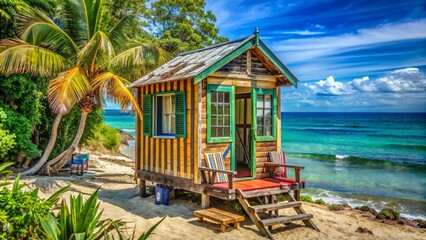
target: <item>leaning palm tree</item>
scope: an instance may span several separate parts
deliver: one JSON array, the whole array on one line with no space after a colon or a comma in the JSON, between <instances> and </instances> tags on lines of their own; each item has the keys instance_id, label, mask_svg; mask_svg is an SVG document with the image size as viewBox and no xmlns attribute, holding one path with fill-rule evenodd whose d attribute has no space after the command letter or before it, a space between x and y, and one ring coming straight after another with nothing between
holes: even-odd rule
<instances>
[{"instance_id":1,"label":"leaning palm tree","mask_svg":"<svg viewBox=\"0 0 426 240\"><path fill-rule=\"evenodd\" d=\"M29 73L53 78L50 82L47 93L50 107L53 112L57 114L48 145L38 163L23 174L33 174L42 169L42 173L54 173L62 167L75 151L83 133L87 117L97 103L101 107L104 97L118 102L123 110L127 110L131 105L140 116L141 111L131 92L127 87L130 82L126 79L135 77L135 66L140 76L166 61L166 53L160 48L152 44L144 44L130 39L125 35L126 29L132 22L132 17L125 17L107 33L100 30L100 24L102 12L102 0L63 0L58 19L54 21L41 11L31 8L27 8L18 15L17 22L20 39L10 39L0 40L0 73L4 74L21 73ZM47 162L56 141L57 129L62 116L78 103L82 112L79 126L71 146L52 160Z\"/></svg>"}]
</instances>

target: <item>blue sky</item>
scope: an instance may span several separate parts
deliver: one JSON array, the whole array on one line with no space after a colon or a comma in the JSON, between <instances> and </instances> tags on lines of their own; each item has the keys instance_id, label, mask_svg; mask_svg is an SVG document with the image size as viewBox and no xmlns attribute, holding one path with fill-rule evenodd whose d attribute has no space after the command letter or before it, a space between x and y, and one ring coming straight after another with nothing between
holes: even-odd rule
<instances>
[{"instance_id":1,"label":"blue sky","mask_svg":"<svg viewBox=\"0 0 426 240\"><path fill-rule=\"evenodd\" d=\"M283 89L283 111L363 111L382 112L417 111L426 112L426 1L283 1L265 0L261 1L233 0L207 0L206 8L213 11L217 18L216 24L222 36L234 39L250 35L255 27L259 27L261 38L294 73L301 80L298 89Z\"/></svg>"}]
</instances>

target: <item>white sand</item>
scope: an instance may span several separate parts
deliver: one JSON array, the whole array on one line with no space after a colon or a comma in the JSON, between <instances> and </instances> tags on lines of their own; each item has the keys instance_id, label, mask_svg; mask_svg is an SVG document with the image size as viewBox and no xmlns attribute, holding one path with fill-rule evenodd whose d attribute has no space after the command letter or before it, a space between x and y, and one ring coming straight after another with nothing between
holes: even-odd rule
<instances>
[{"instance_id":1,"label":"white sand","mask_svg":"<svg viewBox=\"0 0 426 240\"><path fill-rule=\"evenodd\" d=\"M90 172L82 176L31 177L23 179L33 186L41 187L41 196L46 196L63 186L71 184L71 191L65 194L65 199L70 194L82 193L87 197L100 186L99 199L101 203L100 208L104 210L103 218L121 219L127 222L128 232L131 233L135 225L137 234L141 234L158 221L164 216L168 216L165 220L154 232L150 239L184 239L188 240L227 239L267 239L259 235L256 228L246 215L246 219L242 224L240 230L236 230L231 227L224 233L219 232L219 225L207 222L199 223L192 213L200 207L193 203L180 200L172 200L169 206L155 205L153 197L143 198L138 197L138 188L133 179L134 173L133 168L102 160L107 158L91 155ZM304 203L303 208L309 213L315 214L314 221L321 230L320 234L300 223L278 228L272 231L276 239L400 239L426 239L426 230L408 226L384 224L373 220L371 215L351 210L332 212L322 206ZM373 234L355 232L358 227L365 227L372 230Z\"/></svg>"}]
</instances>

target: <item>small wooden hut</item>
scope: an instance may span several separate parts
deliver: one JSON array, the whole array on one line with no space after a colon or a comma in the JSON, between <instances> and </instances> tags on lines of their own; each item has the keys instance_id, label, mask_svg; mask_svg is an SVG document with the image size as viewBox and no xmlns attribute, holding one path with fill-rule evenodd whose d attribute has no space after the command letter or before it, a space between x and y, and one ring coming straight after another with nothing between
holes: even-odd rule
<instances>
[{"instance_id":1,"label":"small wooden hut","mask_svg":"<svg viewBox=\"0 0 426 240\"><path fill-rule=\"evenodd\" d=\"M269 185L254 191L242 191L243 187L238 188L233 185L245 183L259 186L261 180L270 177L270 168L264 165L269 162L268 152L281 150L281 142L280 87L297 86L298 80L294 75L264 43L259 37L257 29L255 33L248 37L189 52L183 53L132 84L137 96L137 100L143 110L143 119L136 118L136 161L135 168L137 177L140 181L141 195L145 195L145 181L150 181L202 194L203 208L208 206L210 196L226 199L239 199L254 222L264 234L270 235L254 210L247 206L245 199L250 197L267 196L283 193L289 196L289 201L298 202L289 205L297 208L298 220L302 220L309 226L316 228L309 219L312 215L304 214L303 210L299 210L301 203L297 201L302 183L300 179L296 179L296 183L290 186L281 183ZM228 187L222 189L214 187L214 182L207 182L204 153L224 152L224 161L226 169L236 174ZM296 191L295 198L289 195L288 191ZM296 168L297 176L300 168Z\"/></svg>"}]
</instances>

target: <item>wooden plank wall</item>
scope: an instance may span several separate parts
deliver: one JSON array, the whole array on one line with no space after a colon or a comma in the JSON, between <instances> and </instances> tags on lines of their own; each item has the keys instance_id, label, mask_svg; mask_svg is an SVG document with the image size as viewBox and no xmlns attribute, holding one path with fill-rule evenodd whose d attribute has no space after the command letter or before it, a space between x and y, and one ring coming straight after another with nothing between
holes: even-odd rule
<instances>
[{"instance_id":1,"label":"wooden plank wall","mask_svg":"<svg viewBox=\"0 0 426 240\"><path fill-rule=\"evenodd\" d=\"M202 87L203 85L202 94L202 129L201 154L202 152L201 160L202 158L201 165L205 167L205 163L204 159L205 159L204 153L210 153L219 152L224 153L227 148L228 148L229 144L230 143L207 143L207 82L208 81L204 80L203 81ZM227 156L224 160L226 169L229 170L231 169L231 159L230 157L232 153L233 155L232 151L230 151Z\"/></svg>"},{"instance_id":2,"label":"wooden plank wall","mask_svg":"<svg viewBox=\"0 0 426 240\"><path fill-rule=\"evenodd\" d=\"M269 174L264 170L267 170L263 167L263 163L269 161L268 157L268 153L272 151L277 151L277 145L276 141L269 141L267 142L256 142L256 178L261 178L268 177Z\"/></svg>"},{"instance_id":3,"label":"wooden plank wall","mask_svg":"<svg viewBox=\"0 0 426 240\"><path fill-rule=\"evenodd\" d=\"M143 95L169 91L186 91L187 129L187 138L159 138L144 136L140 126L143 126L143 119L138 121L137 127L138 131L137 136L142 140L137 140L137 149L140 148L140 153L137 153L136 169L189 179L198 179L198 105L198 88L199 84L194 85L192 80L175 81L155 84L139 87L137 91L140 106L143 106Z\"/></svg>"}]
</instances>

